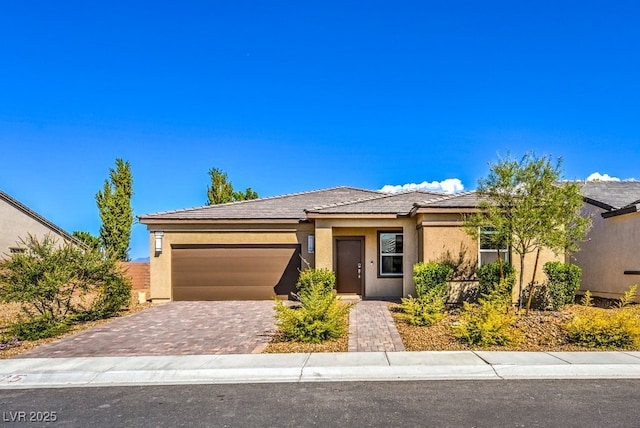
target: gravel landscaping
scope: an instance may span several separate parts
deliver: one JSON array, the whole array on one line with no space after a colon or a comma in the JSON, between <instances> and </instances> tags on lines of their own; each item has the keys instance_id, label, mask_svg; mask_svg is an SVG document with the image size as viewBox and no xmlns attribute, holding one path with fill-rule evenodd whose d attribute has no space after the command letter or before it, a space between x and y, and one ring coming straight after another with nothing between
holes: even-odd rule
<instances>
[{"instance_id":1,"label":"gravel landscaping","mask_svg":"<svg viewBox=\"0 0 640 428\"><path fill-rule=\"evenodd\" d=\"M319 344L296 342L290 342L284 341L276 334L272 340L263 351L263 353L303 353L340 352L348 352L348 335L345 335L340 339L328 341Z\"/></svg>"},{"instance_id":2,"label":"gravel landscaping","mask_svg":"<svg viewBox=\"0 0 640 428\"><path fill-rule=\"evenodd\" d=\"M400 304L390 304L389 307L404 344L407 351L452 351L475 350L515 351L603 351L613 349L593 348L578 346L568 343L567 337L562 328L563 324L579 313L584 316L600 311L616 311L620 309L591 307L586 307L578 305L568 305L562 312L542 311L530 311L528 315L524 315L518 320L516 326L522 331L524 338L518 345L485 347L471 346L461 342L451 334L451 327L458 319L458 310L450 311L442 321L432 326L426 327L413 326L407 323L401 316L402 311ZM633 309L640 317L640 305L634 305Z\"/></svg>"}]
</instances>

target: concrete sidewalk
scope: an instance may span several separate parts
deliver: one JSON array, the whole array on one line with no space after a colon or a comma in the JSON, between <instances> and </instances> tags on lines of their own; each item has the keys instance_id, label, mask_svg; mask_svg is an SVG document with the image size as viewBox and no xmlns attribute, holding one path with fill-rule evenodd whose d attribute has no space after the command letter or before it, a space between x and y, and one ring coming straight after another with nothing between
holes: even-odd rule
<instances>
[{"instance_id":1,"label":"concrete sidewalk","mask_svg":"<svg viewBox=\"0 0 640 428\"><path fill-rule=\"evenodd\" d=\"M14 389L68 387L190 384L360 381L441 380L571 379L640 379L640 352L505 352L462 351L458 352L391 352L215 355L67 358L20 358L0 361L0 389Z\"/></svg>"}]
</instances>

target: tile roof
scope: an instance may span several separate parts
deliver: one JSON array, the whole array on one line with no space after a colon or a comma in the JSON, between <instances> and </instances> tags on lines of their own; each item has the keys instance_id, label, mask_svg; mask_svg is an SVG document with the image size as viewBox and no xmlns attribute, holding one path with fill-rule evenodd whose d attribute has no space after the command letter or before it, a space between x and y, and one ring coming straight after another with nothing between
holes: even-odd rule
<instances>
[{"instance_id":1,"label":"tile roof","mask_svg":"<svg viewBox=\"0 0 640 428\"><path fill-rule=\"evenodd\" d=\"M285 195L238 202L156 213L139 216L140 221L144 223L145 220L235 220L250 219L255 220L265 219L301 220L306 218L305 209L317 206L342 203L348 201L355 202L383 196L381 192L344 186L326 189Z\"/></svg>"},{"instance_id":2,"label":"tile roof","mask_svg":"<svg viewBox=\"0 0 640 428\"><path fill-rule=\"evenodd\" d=\"M409 191L400 193L386 193L366 200L345 202L341 203L316 207L306 210L310 213L325 214L383 214L408 215L413 207L416 201L435 199L443 197L445 195L437 192L419 191Z\"/></svg>"},{"instance_id":3,"label":"tile roof","mask_svg":"<svg viewBox=\"0 0 640 428\"><path fill-rule=\"evenodd\" d=\"M418 208L476 208L480 202L476 191L465 192L451 195L447 195L439 198L418 202L414 206Z\"/></svg>"},{"instance_id":4,"label":"tile roof","mask_svg":"<svg viewBox=\"0 0 640 428\"><path fill-rule=\"evenodd\" d=\"M619 209L640 203L640 181L590 181L583 184L581 191L586 201L605 209L610 210Z\"/></svg>"}]
</instances>

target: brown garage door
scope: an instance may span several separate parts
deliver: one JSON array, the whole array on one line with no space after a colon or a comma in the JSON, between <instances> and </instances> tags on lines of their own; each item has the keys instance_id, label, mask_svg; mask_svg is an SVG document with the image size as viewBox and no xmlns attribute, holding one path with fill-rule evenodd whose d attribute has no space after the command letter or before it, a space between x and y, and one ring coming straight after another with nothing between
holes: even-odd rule
<instances>
[{"instance_id":1,"label":"brown garage door","mask_svg":"<svg viewBox=\"0 0 640 428\"><path fill-rule=\"evenodd\" d=\"M188 246L172 248L172 282L173 300L252 300L269 299L277 295L289 296L291 291L295 291L295 284L298 278L301 262L299 245L272 245L266 246L228 245L226 246Z\"/></svg>"}]
</instances>

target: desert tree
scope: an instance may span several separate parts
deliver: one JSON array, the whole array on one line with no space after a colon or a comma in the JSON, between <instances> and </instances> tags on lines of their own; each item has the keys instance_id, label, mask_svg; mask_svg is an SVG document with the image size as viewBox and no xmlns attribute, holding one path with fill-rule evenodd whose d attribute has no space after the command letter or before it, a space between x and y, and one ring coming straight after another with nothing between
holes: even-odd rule
<instances>
[{"instance_id":1,"label":"desert tree","mask_svg":"<svg viewBox=\"0 0 640 428\"><path fill-rule=\"evenodd\" d=\"M480 180L478 186L479 212L468 217L465 222L465 230L475 238L479 238L481 228L489 228L492 232L490 236L497 248L505 245L519 256L518 309L522 309L522 293L524 281L525 256L536 251L536 256L531 283L535 283L535 274L541 248L548 248L559 254L575 250L578 242L583 239L590 226L590 218L582 217L580 212L583 202L578 182L561 181L561 167L562 161L559 157L554 163L549 156L537 157L530 152L518 160L508 156L491 165L488 176Z\"/></svg>"}]
</instances>

